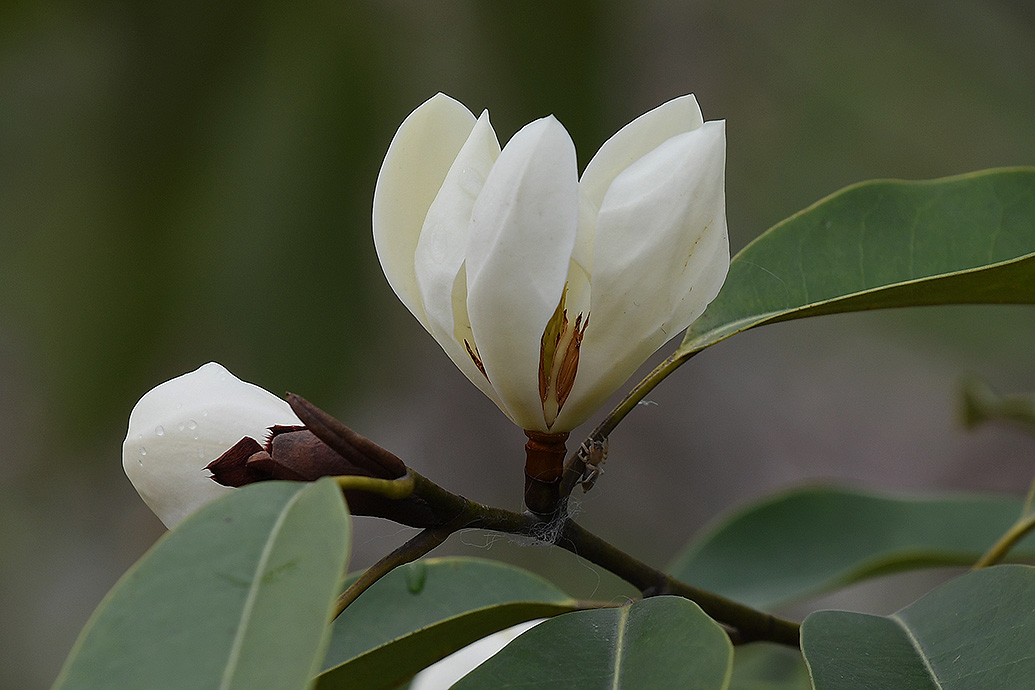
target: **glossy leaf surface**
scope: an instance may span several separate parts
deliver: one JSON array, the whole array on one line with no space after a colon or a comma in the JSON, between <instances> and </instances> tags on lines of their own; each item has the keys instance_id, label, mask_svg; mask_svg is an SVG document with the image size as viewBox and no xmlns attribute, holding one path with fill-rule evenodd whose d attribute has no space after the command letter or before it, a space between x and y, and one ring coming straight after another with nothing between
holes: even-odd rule
<instances>
[{"instance_id":1,"label":"glossy leaf surface","mask_svg":"<svg viewBox=\"0 0 1035 690\"><path fill-rule=\"evenodd\" d=\"M300 690L306 687L324 653L332 604L340 587L348 552L350 525L341 493L331 479L313 483L263 482L234 491L200 510L162 538L118 582L98 608L78 640L54 688L84 690L119 688L163 688Z\"/></svg>"},{"instance_id":2,"label":"glossy leaf surface","mask_svg":"<svg viewBox=\"0 0 1035 690\"><path fill-rule=\"evenodd\" d=\"M616 688L649 688L653 690L723 690L728 687L732 666L732 647L725 632L693 603L679 597L653 597L618 608L574 612L548 620L526 632L453 686L455 690L520 688L524 690L609 690Z\"/></svg>"},{"instance_id":3,"label":"glossy leaf surface","mask_svg":"<svg viewBox=\"0 0 1035 690\"><path fill-rule=\"evenodd\" d=\"M1026 690L1032 687L1035 669L1032 641L1035 637L1035 568L1019 565L1006 565L973 572L945 584L895 614L885 617L838 611L818 611L807 618L802 629L803 650L817 690L851 690L887 688L898 690Z\"/></svg>"},{"instance_id":4,"label":"glossy leaf surface","mask_svg":"<svg viewBox=\"0 0 1035 690\"><path fill-rule=\"evenodd\" d=\"M923 567L973 564L1021 514L1022 501L1011 497L957 495L924 497L887 496L836 487L806 487L763 499L721 520L692 542L669 569L678 578L764 610L877 575ZM1034 539L1028 537L1014 556L1032 556Z\"/></svg>"},{"instance_id":5,"label":"glossy leaf surface","mask_svg":"<svg viewBox=\"0 0 1035 690\"><path fill-rule=\"evenodd\" d=\"M769 229L736 255L722 290L703 315L690 326L676 356L685 357L734 334L762 324L818 315L894 307L953 304L1035 304L1035 167L987 171L930 181L877 180L861 183L841 190Z\"/></svg>"}]
</instances>

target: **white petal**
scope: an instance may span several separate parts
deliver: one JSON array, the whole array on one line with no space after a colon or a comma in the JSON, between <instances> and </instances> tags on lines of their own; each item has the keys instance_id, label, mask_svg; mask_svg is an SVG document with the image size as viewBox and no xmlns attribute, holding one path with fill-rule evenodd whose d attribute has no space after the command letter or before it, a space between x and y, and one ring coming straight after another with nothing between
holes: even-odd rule
<instances>
[{"instance_id":1,"label":"white petal","mask_svg":"<svg viewBox=\"0 0 1035 690\"><path fill-rule=\"evenodd\" d=\"M729 258L724 195L725 134L723 122L710 122L695 130L672 138L617 176L608 190L598 216L591 291L591 321L582 343L578 373L572 392L555 427L568 429L582 422L622 384L651 353L687 327L717 294L728 270Z\"/></svg>"},{"instance_id":2,"label":"white petal","mask_svg":"<svg viewBox=\"0 0 1035 690\"><path fill-rule=\"evenodd\" d=\"M415 676L408 690L447 690L482 663L500 651L513 640L545 619L539 619L518 624L478 640L426 668Z\"/></svg>"},{"instance_id":3,"label":"white petal","mask_svg":"<svg viewBox=\"0 0 1035 690\"><path fill-rule=\"evenodd\" d=\"M381 168L375 188L373 207L373 232L375 247L384 272L391 286L401 300L423 325L428 326L421 301L414 266L414 258L419 236L427 214L454 160L475 125L475 117L462 104L440 93L425 102L405 119L393 139Z\"/></svg>"},{"instance_id":4,"label":"white petal","mask_svg":"<svg viewBox=\"0 0 1035 690\"><path fill-rule=\"evenodd\" d=\"M415 258L416 277L431 333L441 343L446 340L455 345L454 303L453 299L454 285L465 260L472 210L487 177L501 151L486 111L481 116L463 147L458 154L428 212L421 231ZM464 352L464 357L470 362L469 356Z\"/></svg>"},{"instance_id":5,"label":"white petal","mask_svg":"<svg viewBox=\"0 0 1035 690\"><path fill-rule=\"evenodd\" d=\"M578 196L576 156L573 143L562 125L552 116L528 124L507 144L493 168L474 207L467 257L468 309L474 338L490 381L504 403L509 417L523 428L545 430L538 380L541 339L547 323L556 309L565 284L578 226Z\"/></svg>"},{"instance_id":6,"label":"white petal","mask_svg":"<svg viewBox=\"0 0 1035 690\"><path fill-rule=\"evenodd\" d=\"M241 381L217 363L207 363L195 371L161 384L144 395L131 412L128 432L123 447L123 463L126 474L145 502L162 521L170 529L194 511L230 490L214 482L205 467L246 436L263 442L269 426L302 424L285 401L257 386Z\"/></svg>"},{"instance_id":7,"label":"white petal","mask_svg":"<svg viewBox=\"0 0 1035 690\"><path fill-rule=\"evenodd\" d=\"M625 126L605 142L587 166L579 184L589 200L599 208L611 183L620 173L646 154L672 137L699 128L703 123L703 118L695 96L691 94L673 99L642 115Z\"/></svg>"},{"instance_id":8,"label":"white petal","mask_svg":"<svg viewBox=\"0 0 1035 690\"><path fill-rule=\"evenodd\" d=\"M416 276L427 321L425 325L456 366L485 394L499 406L501 402L488 381L471 358L464 341L473 342L466 304L467 289L464 265L473 206L493 165L500 154L500 147L485 110L456 158L427 214L416 249L415 262Z\"/></svg>"}]
</instances>

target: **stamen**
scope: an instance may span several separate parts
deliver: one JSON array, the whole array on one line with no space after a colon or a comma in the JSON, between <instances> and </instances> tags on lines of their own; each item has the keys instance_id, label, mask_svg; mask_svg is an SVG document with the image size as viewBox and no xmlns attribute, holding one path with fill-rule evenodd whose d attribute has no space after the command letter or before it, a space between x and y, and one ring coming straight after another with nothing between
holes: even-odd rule
<instances>
[{"instance_id":1,"label":"stamen","mask_svg":"<svg viewBox=\"0 0 1035 690\"><path fill-rule=\"evenodd\" d=\"M577 374L580 346L589 320L588 316L580 313L571 327L565 307L567 288L566 284L556 310L546 326L542 339L539 372L539 390L544 412L544 419L548 428L552 426L571 391Z\"/></svg>"},{"instance_id":2,"label":"stamen","mask_svg":"<svg viewBox=\"0 0 1035 690\"><path fill-rule=\"evenodd\" d=\"M577 372L580 348L585 330L588 326L589 319L580 327L584 315L580 313L576 319L570 340L569 340L559 367L555 384L557 392L558 406L558 413L563 406L573 387Z\"/></svg>"},{"instance_id":3,"label":"stamen","mask_svg":"<svg viewBox=\"0 0 1035 690\"><path fill-rule=\"evenodd\" d=\"M486 379L488 382L488 377L485 369L477 351L476 347L472 347L468 340L464 339L464 344L467 352L478 369Z\"/></svg>"}]
</instances>

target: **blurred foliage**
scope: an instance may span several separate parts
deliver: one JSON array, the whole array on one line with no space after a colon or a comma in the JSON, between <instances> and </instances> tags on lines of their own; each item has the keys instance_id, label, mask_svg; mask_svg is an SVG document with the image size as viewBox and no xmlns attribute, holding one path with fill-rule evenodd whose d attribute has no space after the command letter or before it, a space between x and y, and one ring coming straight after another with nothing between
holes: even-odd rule
<instances>
[{"instance_id":1,"label":"blurred foliage","mask_svg":"<svg viewBox=\"0 0 1035 690\"><path fill-rule=\"evenodd\" d=\"M437 90L458 98L476 112L489 107L502 140L535 117L554 112L572 133L583 166L602 141L632 117L678 94L696 91L707 119L728 119L728 204L733 244L738 248L766 227L845 184L874 177L930 178L989 167L1035 163L1035 13L1029 0L808 1L506 2L149 2L127 0L39 3L16 0L0 6L0 406L11 438L0 452L0 608L7 623L0 645L13 651L0 671L0 687L41 688L52 679L79 626L114 579L154 537L157 527L119 521L142 514L116 463L127 413L144 390L212 359L273 391L296 390L338 412L360 407L373 391L408 389L424 364L409 341L420 332L381 278L369 231L370 202L381 158L402 117ZM998 322L1004 330L1033 321L1028 313ZM957 333L959 328L935 320L931 331Z\"/></svg>"}]
</instances>

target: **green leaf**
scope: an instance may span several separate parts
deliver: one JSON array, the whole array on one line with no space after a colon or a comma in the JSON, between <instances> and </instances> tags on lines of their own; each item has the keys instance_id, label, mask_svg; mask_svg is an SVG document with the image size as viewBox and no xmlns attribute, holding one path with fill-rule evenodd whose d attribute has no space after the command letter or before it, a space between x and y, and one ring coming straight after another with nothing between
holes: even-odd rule
<instances>
[{"instance_id":1,"label":"green leaf","mask_svg":"<svg viewBox=\"0 0 1035 690\"><path fill-rule=\"evenodd\" d=\"M812 690L808 672L801 653L794 649L774 644L764 643L753 643L735 647L733 673L729 690Z\"/></svg>"},{"instance_id":2,"label":"green leaf","mask_svg":"<svg viewBox=\"0 0 1035 690\"><path fill-rule=\"evenodd\" d=\"M369 690L394 687L430 664L489 634L524 621L576 610L580 604L540 576L499 562L468 558L435 558L421 560L395 569L367 590L336 619L324 667L329 669L318 677L317 689L358 688Z\"/></svg>"},{"instance_id":3,"label":"green leaf","mask_svg":"<svg viewBox=\"0 0 1035 690\"><path fill-rule=\"evenodd\" d=\"M200 510L162 538L116 584L87 623L54 687L63 690L108 690L112 688L230 689L299 690L307 686L323 655L333 603L339 591L348 553L350 525L342 494L331 479L313 483L263 482L239 489Z\"/></svg>"},{"instance_id":4,"label":"green leaf","mask_svg":"<svg viewBox=\"0 0 1035 690\"><path fill-rule=\"evenodd\" d=\"M1035 304L1035 167L986 171L932 181L869 181L846 188L778 224L749 244L733 259L723 289L701 317L691 325L674 357L681 359L740 332L759 325L818 315L893 307L953 304Z\"/></svg>"},{"instance_id":5,"label":"green leaf","mask_svg":"<svg viewBox=\"0 0 1035 690\"><path fill-rule=\"evenodd\" d=\"M666 596L649 598L618 608L574 612L550 619L527 631L454 685L452 690L473 690L519 688L523 690L611 690L615 688L649 688L653 690L723 690L728 687L732 668L732 645L723 629L687 599Z\"/></svg>"},{"instance_id":6,"label":"green leaf","mask_svg":"<svg viewBox=\"0 0 1035 690\"><path fill-rule=\"evenodd\" d=\"M1035 657L1032 653L1032 642L1035 638L1035 567L1007 565L972 572L943 585L897 613L886 617L838 611L819 611L806 618L802 630L802 646L816 690L857 690L869 688L908 690L1029 690L1035 681Z\"/></svg>"},{"instance_id":7,"label":"green leaf","mask_svg":"<svg viewBox=\"0 0 1035 690\"><path fill-rule=\"evenodd\" d=\"M1012 497L954 495L935 497L893 497L833 487L805 487L765 499L737 511L697 537L669 568L675 577L758 608L767 609L877 575L923 567L973 564L1020 516L1023 502ZM1028 550L1014 555L1031 557L1033 540L1027 539Z\"/></svg>"}]
</instances>

